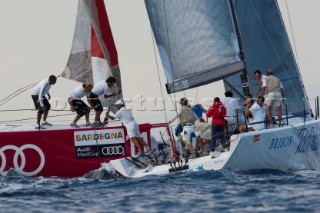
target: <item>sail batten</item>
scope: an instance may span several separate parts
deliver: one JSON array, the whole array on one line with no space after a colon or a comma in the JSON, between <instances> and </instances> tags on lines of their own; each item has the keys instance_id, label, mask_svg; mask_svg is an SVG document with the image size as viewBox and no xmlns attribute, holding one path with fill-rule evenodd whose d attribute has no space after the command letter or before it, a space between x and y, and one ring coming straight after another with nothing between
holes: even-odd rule
<instances>
[{"instance_id":1,"label":"sail batten","mask_svg":"<svg viewBox=\"0 0 320 213\"><path fill-rule=\"evenodd\" d=\"M164 1L150 0L145 0L146 7L151 25L168 82L167 87L167 93L175 92L214 82L239 71L243 70L243 63L240 58L240 50L230 6L229 1L213 0L203 0L199 1L187 0Z\"/></svg>"},{"instance_id":2,"label":"sail batten","mask_svg":"<svg viewBox=\"0 0 320 213\"><path fill-rule=\"evenodd\" d=\"M241 61L236 63L225 66L218 68L213 69L205 70L200 73L193 75L186 76L182 78L167 83L166 86L168 94L200 86L205 85L212 82L217 81L234 74L235 72L239 72L244 70L244 63Z\"/></svg>"}]
</instances>

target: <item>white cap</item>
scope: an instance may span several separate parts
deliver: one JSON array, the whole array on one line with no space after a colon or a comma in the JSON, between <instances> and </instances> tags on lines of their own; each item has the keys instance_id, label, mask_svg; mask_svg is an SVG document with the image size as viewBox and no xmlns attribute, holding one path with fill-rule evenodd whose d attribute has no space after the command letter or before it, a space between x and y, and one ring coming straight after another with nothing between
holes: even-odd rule
<instances>
[{"instance_id":1,"label":"white cap","mask_svg":"<svg viewBox=\"0 0 320 213\"><path fill-rule=\"evenodd\" d=\"M120 98L116 103L115 101L115 105L124 105L124 103Z\"/></svg>"}]
</instances>

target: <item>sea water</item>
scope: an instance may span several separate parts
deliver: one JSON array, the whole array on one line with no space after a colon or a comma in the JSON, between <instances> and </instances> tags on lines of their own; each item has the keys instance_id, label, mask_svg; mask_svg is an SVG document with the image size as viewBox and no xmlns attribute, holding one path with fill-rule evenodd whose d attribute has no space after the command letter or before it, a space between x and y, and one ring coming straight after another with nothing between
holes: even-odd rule
<instances>
[{"instance_id":1,"label":"sea water","mask_svg":"<svg viewBox=\"0 0 320 213\"><path fill-rule=\"evenodd\" d=\"M182 172L159 176L152 176L136 179L125 178L113 175L105 171L94 171L82 177L69 179L33 177L25 177L12 170L0 178L0 212L104 212L213 212L320 212L320 172L308 170L292 172L285 172L273 170L265 170L243 171L228 169L217 171Z\"/></svg>"}]
</instances>

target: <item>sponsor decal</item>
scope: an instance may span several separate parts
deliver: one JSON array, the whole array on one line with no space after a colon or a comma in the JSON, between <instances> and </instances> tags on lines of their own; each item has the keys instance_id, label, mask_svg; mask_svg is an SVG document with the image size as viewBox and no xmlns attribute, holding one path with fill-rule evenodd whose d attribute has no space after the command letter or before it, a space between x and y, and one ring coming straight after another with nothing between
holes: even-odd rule
<instances>
[{"instance_id":1,"label":"sponsor decal","mask_svg":"<svg viewBox=\"0 0 320 213\"><path fill-rule=\"evenodd\" d=\"M45 158L44 154L41 149L37 146L33 144L26 144L20 147L19 147L12 145L7 145L0 148L0 156L1 160L0 173L2 175L4 174L4 170L6 166L7 160L5 153L6 150L11 150L15 151L13 159L13 163L15 170L26 176L33 176L39 173L43 168L45 164ZM28 159L32 158L32 156L30 156L26 157L24 150L26 150L27 149L31 149L37 152L40 157L40 161L38 167L33 171L24 171L24 169ZM19 165L18 158L20 159L20 163ZM33 160L32 163L34 163Z\"/></svg>"},{"instance_id":2,"label":"sponsor decal","mask_svg":"<svg viewBox=\"0 0 320 213\"><path fill-rule=\"evenodd\" d=\"M286 137L282 137L272 138L272 141L269 147L269 149L278 149L285 148L291 146L293 140L293 136L288 136Z\"/></svg>"},{"instance_id":3,"label":"sponsor decal","mask_svg":"<svg viewBox=\"0 0 320 213\"><path fill-rule=\"evenodd\" d=\"M197 169L199 170L197 171L204 171L204 166L202 165L200 167L199 165Z\"/></svg>"},{"instance_id":4,"label":"sponsor decal","mask_svg":"<svg viewBox=\"0 0 320 213\"><path fill-rule=\"evenodd\" d=\"M125 152L125 149L124 144L112 144L110 145L104 145L80 147L76 147L76 158L80 159L85 158L90 158L107 157L124 156Z\"/></svg>"},{"instance_id":5,"label":"sponsor decal","mask_svg":"<svg viewBox=\"0 0 320 213\"><path fill-rule=\"evenodd\" d=\"M189 81L187 80L183 80L182 82L181 80L181 85L183 89L188 88L189 88Z\"/></svg>"},{"instance_id":6,"label":"sponsor decal","mask_svg":"<svg viewBox=\"0 0 320 213\"><path fill-rule=\"evenodd\" d=\"M79 131L75 131L74 134L74 141L76 146L81 146L97 144L97 143L102 144L106 144L115 143L113 144L120 143L124 143L124 129L120 128L118 129L109 129L99 130Z\"/></svg>"},{"instance_id":7,"label":"sponsor decal","mask_svg":"<svg viewBox=\"0 0 320 213\"><path fill-rule=\"evenodd\" d=\"M102 153L105 155L120 155L124 154L124 147L122 146L112 146L110 147L106 147L102 148Z\"/></svg>"},{"instance_id":8,"label":"sponsor decal","mask_svg":"<svg viewBox=\"0 0 320 213\"><path fill-rule=\"evenodd\" d=\"M253 142L256 142L260 140L260 135L254 135L252 139Z\"/></svg>"},{"instance_id":9,"label":"sponsor decal","mask_svg":"<svg viewBox=\"0 0 320 213\"><path fill-rule=\"evenodd\" d=\"M88 146L84 147L76 147L76 157L81 159L82 158L90 158L99 157L99 151L98 151L96 146Z\"/></svg>"},{"instance_id":10,"label":"sponsor decal","mask_svg":"<svg viewBox=\"0 0 320 213\"><path fill-rule=\"evenodd\" d=\"M110 139L114 139L123 138L123 136L122 132L114 132L112 133L105 133L95 134L97 133L91 134L92 133L86 134L76 135L76 141L93 141L91 140L97 141L97 140L101 141L105 139L107 140Z\"/></svg>"},{"instance_id":11,"label":"sponsor decal","mask_svg":"<svg viewBox=\"0 0 320 213\"><path fill-rule=\"evenodd\" d=\"M125 137L123 127L118 129L111 129L79 131L75 131L74 134L75 152L76 158L92 158L105 157L124 156L125 152Z\"/></svg>"},{"instance_id":12,"label":"sponsor decal","mask_svg":"<svg viewBox=\"0 0 320 213\"><path fill-rule=\"evenodd\" d=\"M305 128L301 130L298 136L299 142L297 149L295 153L301 153L311 151L316 151L318 147L318 143L319 141L317 132L320 132L314 127L310 127L312 128Z\"/></svg>"}]
</instances>

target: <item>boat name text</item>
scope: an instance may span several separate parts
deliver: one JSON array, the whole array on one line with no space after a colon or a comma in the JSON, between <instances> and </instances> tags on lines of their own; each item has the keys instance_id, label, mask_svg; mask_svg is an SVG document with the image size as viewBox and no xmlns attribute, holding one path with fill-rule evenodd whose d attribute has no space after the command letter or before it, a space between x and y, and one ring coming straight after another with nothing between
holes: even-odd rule
<instances>
[{"instance_id":1,"label":"boat name text","mask_svg":"<svg viewBox=\"0 0 320 213\"><path fill-rule=\"evenodd\" d=\"M293 136L288 136L286 137L282 137L272 138L272 141L270 145L269 149L278 149L287 147L291 146L293 138Z\"/></svg>"},{"instance_id":2,"label":"boat name text","mask_svg":"<svg viewBox=\"0 0 320 213\"><path fill-rule=\"evenodd\" d=\"M316 151L318 147L318 135L316 129L315 131L315 127L313 127L309 129L307 128L305 128L301 130L298 136L299 140L299 143L297 149L295 153L301 153L311 151Z\"/></svg>"}]
</instances>

